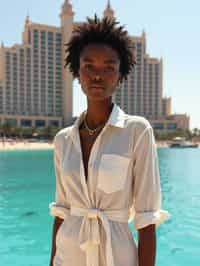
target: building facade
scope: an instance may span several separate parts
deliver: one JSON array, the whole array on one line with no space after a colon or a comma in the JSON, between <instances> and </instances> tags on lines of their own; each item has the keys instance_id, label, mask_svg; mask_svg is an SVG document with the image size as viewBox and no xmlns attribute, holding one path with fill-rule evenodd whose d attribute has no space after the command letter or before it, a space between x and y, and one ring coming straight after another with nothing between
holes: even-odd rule
<instances>
[{"instance_id":1,"label":"building facade","mask_svg":"<svg viewBox=\"0 0 200 266\"><path fill-rule=\"evenodd\" d=\"M45 25L34 23L27 17L22 35L22 44L17 44L10 48L6 47L2 43L0 49L0 123L8 122L15 126L34 127L44 127L52 125L59 126L65 126L72 123L73 97L72 92L73 78L68 68L64 68L65 48L64 44L69 41L73 28L81 22L74 22L74 13L71 5L68 0L65 0L60 13L60 27ZM162 59L152 58L146 52L146 35L144 31L141 36L132 36L131 39L133 43L137 63L136 67L132 70L127 80L122 83L116 90L113 96L113 100L126 112L130 114L145 116L152 124L155 129L164 130L189 129L189 118L186 114L180 115L171 114L171 98L163 98ZM115 15L109 0L103 15L112 19Z\"/></svg>"},{"instance_id":2,"label":"building facade","mask_svg":"<svg viewBox=\"0 0 200 266\"><path fill-rule=\"evenodd\" d=\"M70 39L73 26L73 18L74 14L72 10L72 6L66 0L62 7L60 16L61 26L57 27L32 23L27 16L25 23L24 31L22 35L22 45L15 45L11 48L5 47L2 42L0 49L0 118L1 122L8 122L15 126L42 127L53 125L58 126L69 123L72 119L72 76L68 69L63 69L64 55L64 43Z\"/></svg>"},{"instance_id":3,"label":"building facade","mask_svg":"<svg viewBox=\"0 0 200 266\"><path fill-rule=\"evenodd\" d=\"M129 75L127 80L120 84L113 95L113 100L124 109L127 114L138 115L146 117L150 122L153 128L157 131L168 132L178 130L189 130L189 122L190 118L185 114L172 114L171 109L171 98L163 97L163 63L162 59L153 58L148 55L146 51L146 35L144 31L141 36L130 36L133 44L133 52L135 55L136 61L136 65ZM112 9L107 16L114 17L114 12ZM110 5L108 9L111 9Z\"/></svg>"}]
</instances>

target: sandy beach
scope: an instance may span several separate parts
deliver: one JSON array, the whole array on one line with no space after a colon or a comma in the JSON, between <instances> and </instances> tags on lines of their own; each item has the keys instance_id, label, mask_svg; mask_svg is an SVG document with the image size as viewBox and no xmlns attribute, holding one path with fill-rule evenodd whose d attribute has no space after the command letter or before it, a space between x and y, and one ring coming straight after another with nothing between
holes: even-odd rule
<instances>
[{"instance_id":1,"label":"sandy beach","mask_svg":"<svg viewBox=\"0 0 200 266\"><path fill-rule=\"evenodd\" d=\"M32 149L53 149L54 146L52 142L50 141L30 141L25 139L23 140L4 140L0 139L0 151L7 150L23 150Z\"/></svg>"},{"instance_id":2,"label":"sandy beach","mask_svg":"<svg viewBox=\"0 0 200 266\"><path fill-rule=\"evenodd\" d=\"M26 139L6 139L0 138L0 151L7 150L18 150L37 149L53 149L54 147L54 145L52 141L50 141L46 140L46 141L41 140L39 141L34 139L30 140ZM156 141L156 144L158 148L164 148L168 147L168 141ZM196 142L194 143L198 143L198 144L200 148L200 142Z\"/></svg>"},{"instance_id":3,"label":"sandy beach","mask_svg":"<svg viewBox=\"0 0 200 266\"><path fill-rule=\"evenodd\" d=\"M7 150L15 150L40 149L53 149L54 147L53 143L50 141L40 141L32 140L32 141L25 139L21 140L17 140L9 139L3 140L1 137L0 142L0 151ZM167 142L163 141L158 141L160 142L156 142L158 148L159 147L167 147Z\"/></svg>"}]
</instances>

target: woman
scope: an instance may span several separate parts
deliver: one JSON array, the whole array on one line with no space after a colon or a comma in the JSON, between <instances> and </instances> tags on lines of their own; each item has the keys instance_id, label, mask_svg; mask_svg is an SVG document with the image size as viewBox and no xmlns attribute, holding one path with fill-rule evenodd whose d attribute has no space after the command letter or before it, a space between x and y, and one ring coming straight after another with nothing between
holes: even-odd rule
<instances>
[{"instance_id":1,"label":"woman","mask_svg":"<svg viewBox=\"0 0 200 266\"><path fill-rule=\"evenodd\" d=\"M87 23L83 24L74 30L70 41L67 45L66 67L68 65L74 77L78 79L87 98L87 110L83 111L72 126L64 128L56 134L54 141L55 146L54 153L54 158L56 178L56 201L50 204L51 213L55 218L53 230L51 265L58 266L155 266L156 242L156 235L155 228L169 217L169 213L161 209L161 194L156 147L152 127L144 117L128 115L116 104L112 102L112 96L118 84L126 78L135 62L130 40L127 31L122 27L117 26L118 22L105 18L101 20L95 15L94 19L88 18ZM138 232L138 247L128 227L128 221L130 217L134 218L134 225Z\"/></svg>"}]
</instances>

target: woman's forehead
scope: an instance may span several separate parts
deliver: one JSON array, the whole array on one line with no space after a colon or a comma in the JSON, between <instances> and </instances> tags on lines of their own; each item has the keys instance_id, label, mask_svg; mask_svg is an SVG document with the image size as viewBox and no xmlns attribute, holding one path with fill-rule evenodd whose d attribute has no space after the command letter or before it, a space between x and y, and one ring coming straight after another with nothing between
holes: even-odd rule
<instances>
[{"instance_id":1,"label":"woman's forehead","mask_svg":"<svg viewBox=\"0 0 200 266\"><path fill-rule=\"evenodd\" d=\"M97 43L91 43L84 47L84 48L82 51L80 56L82 60L87 61L92 61L94 60L96 56L103 57L107 59L107 61L110 61L110 63L114 63L119 61L119 57L117 51L109 45L107 44L100 43L96 44Z\"/></svg>"}]
</instances>

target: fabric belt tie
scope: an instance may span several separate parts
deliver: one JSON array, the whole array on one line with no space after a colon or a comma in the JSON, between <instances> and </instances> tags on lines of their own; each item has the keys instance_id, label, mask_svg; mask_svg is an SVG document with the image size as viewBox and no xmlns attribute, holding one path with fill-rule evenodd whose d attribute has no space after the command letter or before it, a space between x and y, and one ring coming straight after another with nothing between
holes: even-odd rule
<instances>
[{"instance_id":1,"label":"fabric belt tie","mask_svg":"<svg viewBox=\"0 0 200 266\"><path fill-rule=\"evenodd\" d=\"M99 252L100 238L99 223L98 219L100 219L104 228L106 235L106 258L107 266L114 266L113 255L111 241L111 234L109 222L109 219L113 221L128 223L129 214L129 210L106 210L82 208L78 208L72 206L70 210L70 214L74 216L83 216L81 227L79 233L79 243L82 250L86 252L86 266L99 266Z\"/></svg>"}]
</instances>

